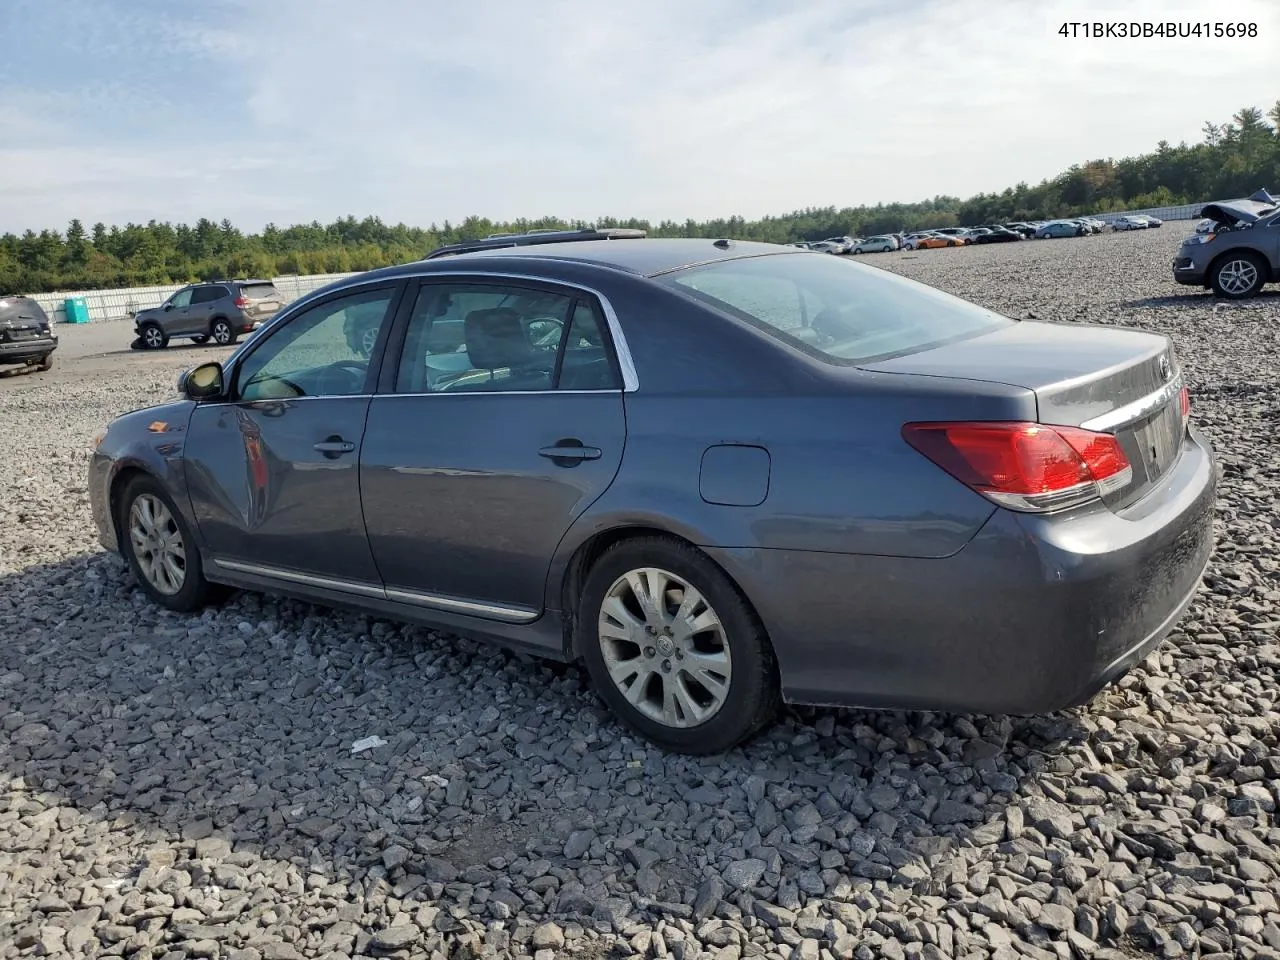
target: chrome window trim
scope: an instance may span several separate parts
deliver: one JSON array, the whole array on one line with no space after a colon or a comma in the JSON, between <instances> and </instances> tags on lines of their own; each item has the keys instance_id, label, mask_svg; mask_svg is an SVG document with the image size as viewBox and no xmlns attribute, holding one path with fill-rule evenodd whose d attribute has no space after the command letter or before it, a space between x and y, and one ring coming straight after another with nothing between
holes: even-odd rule
<instances>
[{"instance_id":1,"label":"chrome window trim","mask_svg":"<svg viewBox=\"0 0 1280 960\"><path fill-rule=\"evenodd\" d=\"M439 396L446 395L467 396L479 393L506 393L512 395L630 393L638 391L638 376L632 355L616 311L607 296L597 289L581 283L517 273L478 271L432 271L401 274L393 278L384 277L350 282L336 289L325 291L325 296L335 296L360 287L403 281L446 279L458 277L520 280L574 289L594 296L601 304L622 375L623 387L606 390L574 391L551 390L535 391L461 391L455 394L437 393L378 393L370 396ZM302 312L324 287L294 302L270 318L271 328L288 323L293 315L292 311ZM290 399L325 399L333 397L353 398L366 395L321 395ZM256 403L261 401L228 401L214 401L209 405L222 404ZM224 367L224 373L230 373L232 356Z\"/></svg>"},{"instance_id":2,"label":"chrome window trim","mask_svg":"<svg viewBox=\"0 0 1280 960\"><path fill-rule=\"evenodd\" d=\"M448 612L459 613L516 624L532 623L541 615L540 611L485 602L463 600L442 595L400 588L387 588L369 583L328 577L260 564L210 557L209 563L224 570L273 579L360 596L386 600Z\"/></svg>"},{"instance_id":3,"label":"chrome window trim","mask_svg":"<svg viewBox=\"0 0 1280 960\"><path fill-rule=\"evenodd\" d=\"M1135 422L1155 412L1173 399L1183 387L1183 377L1180 371L1171 381L1152 393L1112 411L1081 423L1081 428L1097 432L1108 432Z\"/></svg>"}]
</instances>

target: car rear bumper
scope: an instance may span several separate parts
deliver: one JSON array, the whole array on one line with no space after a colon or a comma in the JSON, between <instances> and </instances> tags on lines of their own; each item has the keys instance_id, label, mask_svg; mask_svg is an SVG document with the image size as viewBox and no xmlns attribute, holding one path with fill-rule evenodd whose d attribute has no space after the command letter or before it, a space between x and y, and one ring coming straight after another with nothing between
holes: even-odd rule
<instances>
[{"instance_id":1,"label":"car rear bumper","mask_svg":"<svg viewBox=\"0 0 1280 960\"><path fill-rule=\"evenodd\" d=\"M788 702L842 706L1023 714L1044 713L1084 703L1146 656L1173 628L1196 594L1213 547L1212 523L1218 473L1210 446L1193 430L1163 489L1118 514L1100 506L1065 521L998 510L968 545L947 559L922 559L771 550L711 550L710 554L734 574L756 605L773 641Z\"/></svg>"},{"instance_id":2,"label":"car rear bumper","mask_svg":"<svg viewBox=\"0 0 1280 960\"><path fill-rule=\"evenodd\" d=\"M36 339L0 342L0 363L19 363L41 358L53 352L58 347L58 338L53 336Z\"/></svg>"}]
</instances>

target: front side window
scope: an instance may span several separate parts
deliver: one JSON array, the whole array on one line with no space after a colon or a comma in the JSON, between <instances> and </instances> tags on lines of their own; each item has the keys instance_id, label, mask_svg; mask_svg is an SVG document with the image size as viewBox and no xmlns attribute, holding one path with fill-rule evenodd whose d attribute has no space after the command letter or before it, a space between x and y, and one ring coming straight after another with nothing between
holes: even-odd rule
<instances>
[{"instance_id":1,"label":"front side window","mask_svg":"<svg viewBox=\"0 0 1280 960\"><path fill-rule=\"evenodd\" d=\"M184 308L190 305L193 293L193 288L186 288L177 292L169 301L169 305L174 308Z\"/></svg>"},{"instance_id":2,"label":"front side window","mask_svg":"<svg viewBox=\"0 0 1280 960\"><path fill-rule=\"evenodd\" d=\"M369 369L369 353L363 349L363 336L372 330L374 337L385 323L394 292L391 288L357 293L328 300L291 317L245 358L236 371L234 396L237 401L280 400L312 396L353 396L365 392ZM352 328L358 324L361 337L353 337Z\"/></svg>"},{"instance_id":3,"label":"front side window","mask_svg":"<svg viewBox=\"0 0 1280 960\"><path fill-rule=\"evenodd\" d=\"M422 285L409 321L394 390L399 393L548 391L558 389L617 389L617 379L603 334L604 323L593 300L573 292L500 284L431 283Z\"/></svg>"},{"instance_id":4,"label":"front side window","mask_svg":"<svg viewBox=\"0 0 1280 960\"><path fill-rule=\"evenodd\" d=\"M930 287L881 270L837 259L776 254L723 261L676 271L659 278L661 282L705 304L725 312L781 340L829 362L860 363L916 352L1001 328L1017 322Z\"/></svg>"}]
</instances>

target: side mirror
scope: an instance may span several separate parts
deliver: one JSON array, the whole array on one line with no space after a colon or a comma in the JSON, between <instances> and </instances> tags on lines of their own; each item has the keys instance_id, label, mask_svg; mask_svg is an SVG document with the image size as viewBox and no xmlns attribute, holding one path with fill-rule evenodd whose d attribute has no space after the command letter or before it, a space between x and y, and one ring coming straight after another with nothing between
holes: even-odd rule
<instances>
[{"instance_id":1,"label":"side mirror","mask_svg":"<svg viewBox=\"0 0 1280 960\"><path fill-rule=\"evenodd\" d=\"M179 389L187 399L195 401L221 399L225 393L224 374L221 364L217 362L210 362L194 367L179 377Z\"/></svg>"},{"instance_id":2,"label":"side mirror","mask_svg":"<svg viewBox=\"0 0 1280 960\"><path fill-rule=\"evenodd\" d=\"M174 308L172 303L167 303L163 305L163 310L167 312L170 311Z\"/></svg>"}]
</instances>

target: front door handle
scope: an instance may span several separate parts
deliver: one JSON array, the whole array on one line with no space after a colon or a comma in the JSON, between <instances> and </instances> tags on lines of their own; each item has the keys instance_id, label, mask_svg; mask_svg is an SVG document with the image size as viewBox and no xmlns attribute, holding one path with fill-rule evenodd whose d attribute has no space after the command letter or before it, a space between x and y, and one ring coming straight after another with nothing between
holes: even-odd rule
<instances>
[{"instance_id":1,"label":"front door handle","mask_svg":"<svg viewBox=\"0 0 1280 960\"><path fill-rule=\"evenodd\" d=\"M541 448L538 452L540 456L550 459L559 466L573 466L583 461L599 459L602 455L602 449L583 445L581 441L573 438L559 440L555 445Z\"/></svg>"},{"instance_id":2,"label":"front door handle","mask_svg":"<svg viewBox=\"0 0 1280 960\"><path fill-rule=\"evenodd\" d=\"M314 444L314 449L329 458L335 458L355 450L355 443L343 440L340 436L331 436L324 441Z\"/></svg>"}]
</instances>

